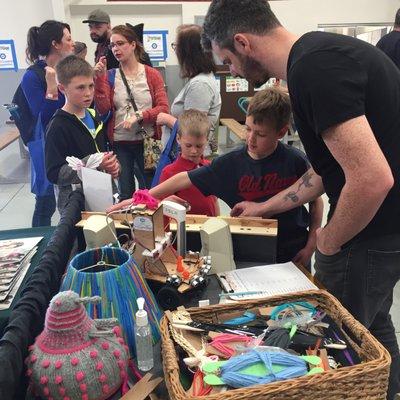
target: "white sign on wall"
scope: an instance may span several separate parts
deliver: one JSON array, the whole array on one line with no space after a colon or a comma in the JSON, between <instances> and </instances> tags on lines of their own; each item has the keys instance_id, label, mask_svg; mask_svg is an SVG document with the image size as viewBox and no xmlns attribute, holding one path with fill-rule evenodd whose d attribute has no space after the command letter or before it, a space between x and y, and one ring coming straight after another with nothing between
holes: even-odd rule
<instances>
[{"instance_id":1,"label":"white sign on wall","mask_svg":"<svg viewBox=\"0 0 400 400\"><path fill-rule=\"evenodd\" d=\"M168 55L167 52L167 35L168 31L164 30L160 30L156 31L143 31L143 44L145 51L149 54L151 61L165 61Z\"/></svg>"},{"instance_id":2,"label":"white sign on wall","mask_svg":"<svg viewBox=\"0 0 400 400\"><path fill-rule=\"evenodd\" d=\"M14 42L13 40L0 40L0 70L13 70L17 71L18 69L17 59L16 56Z\"/></svg>"}]
</instances>

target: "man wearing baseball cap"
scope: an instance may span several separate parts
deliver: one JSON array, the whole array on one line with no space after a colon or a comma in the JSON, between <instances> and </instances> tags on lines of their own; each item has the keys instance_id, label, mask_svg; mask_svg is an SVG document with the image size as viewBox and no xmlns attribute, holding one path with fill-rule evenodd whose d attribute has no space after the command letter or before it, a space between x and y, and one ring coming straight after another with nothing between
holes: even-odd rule
<instances>
[{"instance_id":1,"label":"man wearing baseball cap","mask_svg":"<svg viewBox=\"0 0 400 400\"><path fill-rule=\"evenodd\" d=\"M95 64L99 61L100 57L105 56L107 60L107 69L117 68L119 67L119 63L109 48L111 32L110 15L101 9L96 9L91 12L86 20L82 21L84 23L88 23L91 40L97 43L95 54ZM143 24L141 24L134 26L127 24L132 29L133 29L141 40L143 39ZM150 59L147 53L145 53L145 58L144 63L150 66L152 66Z\"/></svg>"}]
</instances>

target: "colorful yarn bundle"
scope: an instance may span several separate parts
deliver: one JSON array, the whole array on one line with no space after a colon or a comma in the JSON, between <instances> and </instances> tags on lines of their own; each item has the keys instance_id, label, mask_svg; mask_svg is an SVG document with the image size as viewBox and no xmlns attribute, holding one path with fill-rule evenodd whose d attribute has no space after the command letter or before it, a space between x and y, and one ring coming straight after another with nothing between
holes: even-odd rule
<instances>
[{"instance_id":1,"label":"colorful yarn bundle","mask_svg":"<svg viewBox=\"0 0 400 400\"><path fill-rule=\"evenodd\" d=\"M127 378L128 350L121 335L121 330L114 320L99 320L95 321L89 318L82 304L100 300L99 298L79 298L75 292L66 291L57 294L52 300L46 313L45 328L30 348L30 353L26 360L27 372L33 389L43 398L58 400L102 400L108 398L119 390L122 385L126 386Z\"/></svg>"},{"instance_id":2,"label":"colorful yarn bundle","mask_svg":"<svg viewBox=\"0 0 400 400\"><path fill-rule=\"evenodd\" d=\"M306 360L301 357L292 355L288 353L276 352L264 352L253 349L246 353L236 357L233 357L229 360L225 362L219 362L206 364L202 370L207 373L214 373L216 368L219 369L218 376L214 375L206 375L204 381L208 384L214 385L225 384L234 388L246 387L254 385L264 384L276 381L289 379L302 376L308 373Z\"/></svg>"},{"instance_id":3,"label":"colorful yarn bundle","mask_svg":"<svg viewBox=\"0 0 400 400\"><path fill-rule=\"evenodd\" d=\"M293 355L276 352L261 352L256 350L253 350L240 356L231 358L228 362L221 367L221 378L229 386L236 388L268 383L279 380L284 380L305 375L308 371L306 362L302 359ZM246 367L260 362L264 363L268 373L264 376L254 376L238 372ZM274 372L273 368L273 364L286 367L280 371Z\"/></svg>"},{"instance_id":4,"label":"colorful yarn bundle","mask_svg":"<svg viewBox=\"0 0 400 400\"><path fill-rule=\"evenodd\" d=\"M227 345L228 343L237 342L244 343L242 344L246 345L254 339L248 336L243 336L232 334L220 334L213 339L209 344L211 346L227 358L231 358L236 352L233 348Z\"/></svg>"},{"instance_id":5,"label":"colorful yarn bundle","mask_svg":"<svg viewBox=\"0 0 400 400\"><path fill-rule=\"evenodd\" d=\"M152 329L153 343L157 342L160 338L159 321L162 314L140 270L128 252L120 248L104 247L86 251L75 256L70 263L61 290L73 290L81 296L101 296L101 302L96 305L87 305L87 311L92 318L117 318L122 326L132 356L136 356L134 334L135 321L134 317L137 311L136 299L142 296L145 300L145 309L148 314L149 321Z\"/></svg>"}]
</instances>

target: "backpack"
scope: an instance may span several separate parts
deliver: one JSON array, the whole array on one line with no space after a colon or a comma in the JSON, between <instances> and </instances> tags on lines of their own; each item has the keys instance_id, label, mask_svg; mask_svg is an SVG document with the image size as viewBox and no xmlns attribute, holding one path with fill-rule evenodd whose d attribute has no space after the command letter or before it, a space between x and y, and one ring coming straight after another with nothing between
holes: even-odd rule
<instances>
[{"instance_id":1,"label":"backpack","mask_svg":"<svg viewBox=\"0 0 400 400\"><path fill-rule=\"evenodd\" d=\"M178 158L179 152L178 143L176 142L176 138L178 130L178 121L176 121L173 127L168 141L165 147L160 156L154 175L151 185L151 189L159 184L159 181L163 168L172 163Z\"/></svg>"},{"instance_id":2,"label":"backpack","mask_svg":"<svg viewBox=\"0 0 400 400\"><path fill-rule=\"evenodd\" d=\"M14 94L11 107L9 107L9 111L19 131L22 140L25 145L32 139L37 120L32 114L27 100L23 90L21 84L19 84ZM45 76L45 71L41 66L34 64L30 66L29 65L28 70L34 71L38 76L42 84L45 92L47 88Z\"/></svg>"}]
</instances>

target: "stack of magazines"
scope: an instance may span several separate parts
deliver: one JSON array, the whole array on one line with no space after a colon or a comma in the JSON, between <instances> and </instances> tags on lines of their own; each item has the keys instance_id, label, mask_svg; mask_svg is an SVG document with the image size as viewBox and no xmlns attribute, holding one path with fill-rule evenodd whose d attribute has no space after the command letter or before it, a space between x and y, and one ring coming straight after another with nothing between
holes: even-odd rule
<instances>
[{"instance_id":1,"label":"stack of magazines","mask_svg":"<svg viewBox=\"0 0 400 400\"><path fill-rule=\"evenodd\" d=\"M33 237L29 238L12 239L4 240L0 240L0 311L7 309L11 306L13 300L29 268L32 258L36 252L38 244L42 239L42 237Z\"/></svg>"}]
</instances>

